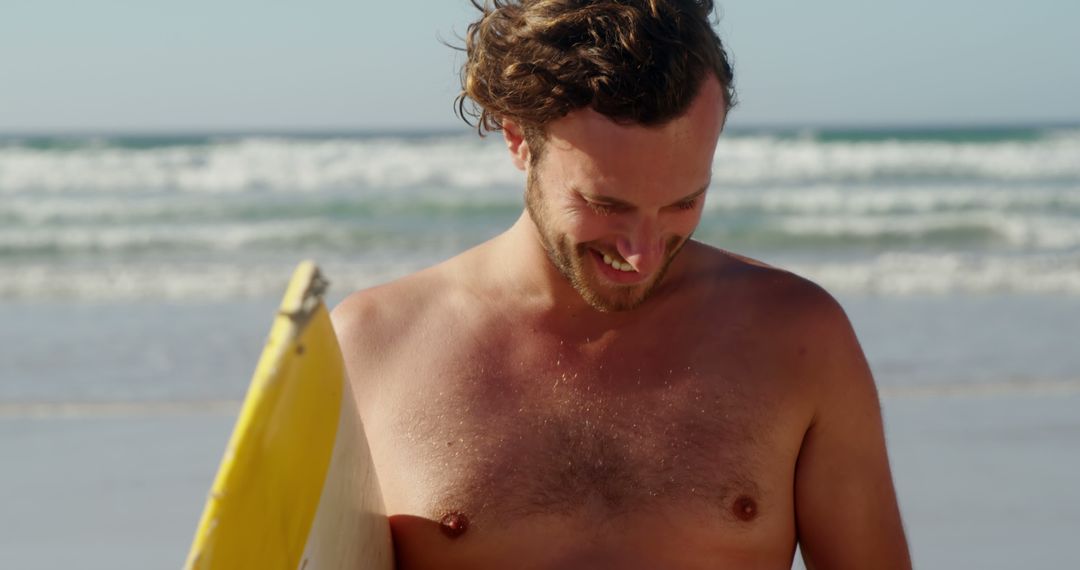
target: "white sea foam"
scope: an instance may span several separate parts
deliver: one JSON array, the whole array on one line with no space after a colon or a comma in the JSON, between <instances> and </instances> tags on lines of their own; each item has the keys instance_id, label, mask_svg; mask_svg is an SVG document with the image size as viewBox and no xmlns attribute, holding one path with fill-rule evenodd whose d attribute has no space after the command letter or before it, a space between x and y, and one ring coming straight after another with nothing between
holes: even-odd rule
<instances>
[{"instance_id":1,"label":"white sea foam","mask_svg":"<svg viewBox=\"0 0 1080 570\"><path fill-rule=\"evenodd\" d=\"M953 179L975 179L1008 181L1080 179L1080 135L1062 135L1035 141L987 143L956 143L924 141L838 142L823 143L813 139L785 139L773 137L724 138L717 149L714 180L721 184L769 184L798 181L860 181L897 178L902 179L938 177Z\"/></svg>"},{"instance_id":2,"label":"white sea foam","mask_svg":"<svg viewBox=\"0 0 1080 570\"><path fill-rule=\"evenodd\" d=\"M193 192L294 191L308 192L345 189L430 187L471 189L521 187L522 175L512 167L497 137L456 136L439 138L317 139L253 137L210 144L137 149L102 146L63 150L10 146L0 147L0 193L10 194L33 190L39 192L118 192L175 191ZM888 179L937 178L1012 181L1080 180L1080 135L1065 132L1037 140L988 143L964 143L904 141L826 142L770 136L735 136L722 138L716 156L714 179L718 187L733 185L772 185L784 183L851 182Z\"/></svg>"},{"instance_id":3,"label":"white sea foam","mask_svg":"<svg viewBox=\"0 0 1080 570\"><path fill-rule=\"evenodd\" d=\"M141 192L157 190L213 193L251 191L315 191L363 188L398 188L420 186L475 188L520 184L521 176L507 161L499 147L488 142L463 137L414 141L397 139L361 139L317 140L274 138L251 138L200 146L180 146L149 149L83 148L72 151L42 150L20 147L0 148L0 193L12 193L30 190L53 192Z\"/></svg>"},{"instance_id":4,"label":"white sea foam","mask_svg":"<svg viewBox=\"0 0 1080 570\"><path fill-rule=\"evenodd\" d=\"M781 185L765 188L737 188L718 186L711 189L707 199L707 209L760 210L770 213L873 215L896 213L920 214L960 210L978 210L1007 211L1019 209L1059 211L1065 209L1080 212L1080 183L1072 185L1052 186L1024 185L990 186L983 184L897 184L840 186L835 184Z\"/></svg>"},{"instance_id":5,"label":"white sea foam","mask_svg":"<svg viewBox=\"0 0 1080 570\"><path fill-rule=\"evenodd\" d=\"M174 250L211 249L223 252L233 252L241 250L263 240L273 239L286 241L293 236L322 230L318 223L293 223L233 224L225 227L188 225L184 226L132 225L85 227L0 229L0 251L18 251L55 250L71 252L114 252L141 249Z\"/></svg>"},{"instance_id":6,"label":"white sea foam","mask_svg":"<svg viewBox=\"0 0 1080 570\"><path fill-rule=\"evenodd\" d=\"M789 226L801 232L816 225L836 235L842 232L827 229L842 224L852 227L910 227L913 234L920 233L920 225L936 231L947 230L947 221L955 221L960 229L979 225L1007 237L1013 243L1063 247L1075 244L1080 210L1080 186L1040 186L990 187L974 185L905 185L844 187L830 184L752 189L713 188L708 197L706 218L763 214L780 220L799 219ZM451 214L469 209L497 208L511 210L521 207L520 192L479 188L475 191L412 190L408 197L394 195L394 190L333 194L305 198L284 193L274 202L255 196L216 197L208 201L205 196L183 193L150 197L107 194L90 196L78 194L13 195L0 202L0 221L11 227L38 228L78 225L172 223L195 224L207 221L247 223L253 215L262 219L302 219L350 208L353 212L416 213L429 215L440 210Z\"/></svg>"},{"instance_id":7,"label":"white sea foam","mask_svg":"<svg viewBox=\"0 0 1080 570\"><path fill-rule=\"evenodd\" d=\"M983 245L993 245L985 242L997 240L1015 249L1066 249L1080 247L1080 227L1075 218L1067 217L1019 215L996 211L969 212L924 214L917 216L865 216L859 217L839 215L793 216L778 217L773 224L795 244L801 239L827 237L836 239L849 238L856 244L868 239L891 238L919 241L930 244L937 242L949 245L958 241L964 241L964 237L933 237L960 233L981 234L968 239Z\"/></svg>"},{"instance_id":8,"label":"white sea foam","mask_svg":"<svg viewBox=\"0 0 1080 570\"><path fill-rule=\"evenodd\" d=\"M196 252L241 253L259 251L299 251L313 245L325 251L369 250L376 247L406 258L418 250L437 251L450 240L464 244L481 241L499 229L493 221L489 232L474 224L433 226L394 218L367 225L302 216L257 220L221 219L202 221L196 213L166 222L155 221L153 208L142 212L152 217L125 220L116 212L100 211L101 219L71 220L63 224L25 224L0 226L0 255L65 255L134 252L172 254ZM762 218L750 227L727 227L725 218L707 214L701 237L717 242L737 238L751 244L764 237L776 247L831 247L902 244L942 247L995 248L1012 251L1065 251L1080 248L1080 225L1074 216L1013 213L1006 211L976 210L909 215L905 214L783 213ZM60 216L65 207L53 209L50 216Z\"/></svg>"},{"instance_id":9,"label":"white sea foam","mask_svg":"<svg viewBox=\"0 0 1080 570\"><path fill-rule=\"evenodd\" d=\"M785 267L814 280L828 289L840 292L896 296L926 294L988 294L1003 293L1080 295L1080 255L1031 255L1022 257L949 253L936 254L900 253L884 253L868 261L842 262L794 263Z\"/></svg>"},{"instance_id":10,"label":"white sea foam","mask_svg":"<svg viewBox=\"0 0 1080 570\"><path fill-rule=\"evenodd\" d=\"M223 300L249 298L277 298L284 289L297 260L233 263L224 261L196 262L127 263L118 261L91 264L77 263L31 263L9 264L0 274L0 297L6 300L65 299L92 301L131 300ZM430 265L435 260L416 256L410 259L375 259L364 262L324 261L320 264L333 283L335 292L347 292L385 282Z\"/></svg>"},{"instance_id":11,"label":"white sea foam","mask_svg":"<svg viewBox=\"0 0 1080 570\"><path fill-rule=\"evenodd\" d=\"M142 298L197 299L277 295L280 275L287 275L296 257L345 258L337 273L355 284L371 284L443 258L482 240L511 222L521 204L522 174L511 166L497 136L482 141L470 136L433 138L315 138L257 137L131 149L108 141L66 149L0 144L0 296L18 298ZM1061 131L1032 140L972 143L901 141L823 142L812 137L738 136L722 138L700 236L720 246L763 248L765 257L795 255L801 270L838 290L887 295L969 292L1080 293L1080 131Z\"/></svg>"},{"instance_id":12,"label":"white sea foam","mask_svg":"<svg viewBox=\"0 0 1080 570\"><path fill-rule=\"evenodd\" d=\"M805 276L836 292L892 296L932 294L1049 294L1080 295L1080 255L1049 255L1014 257L998 255L886 253L864 260L778 263L783 266ZM245 298L272 298L279 295L291 270L291 262L249 262L241 265L222 261L199 263L137 263L105 262L94 264L21 263L8 265L0 274L0 299L73 299L97 301L143 299L192 300L215 300ZM333 277L336 291L348 291L385 282L420 269L437 261L438 255L416 256L410 259L375 259L362 262L330 261L322 264L327 274Z\"/></svg>"}]
</instances>

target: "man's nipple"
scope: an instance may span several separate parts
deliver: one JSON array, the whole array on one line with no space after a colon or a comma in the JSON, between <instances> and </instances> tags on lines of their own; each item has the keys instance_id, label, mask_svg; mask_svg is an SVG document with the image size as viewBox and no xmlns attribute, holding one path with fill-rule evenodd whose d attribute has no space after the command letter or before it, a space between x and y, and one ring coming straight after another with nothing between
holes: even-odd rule
<instances>
[{"instance_id":1,"label":"man's nipple","mask_svg":"<svg viewBox=\"0 0 1080 570\"><path fill-rule=\"evenodd\" d=\"M736 499L732 506L732 512L738 520L745 522L752 522L758 515L758 505L754 499L746 495L742 495Z\"/></svg>"},{"instance_id":2,"label":"man's nipple","mask_svg":"<svg viewBox=\"0 0 1080 570\"><path fill-rule=\"evenodd\" d=\"M440 528L444 535L452 539L460 538L469 528L469 520L463 513L453 512L445 515L440 521Z\"/></svg>"}]
</instances>

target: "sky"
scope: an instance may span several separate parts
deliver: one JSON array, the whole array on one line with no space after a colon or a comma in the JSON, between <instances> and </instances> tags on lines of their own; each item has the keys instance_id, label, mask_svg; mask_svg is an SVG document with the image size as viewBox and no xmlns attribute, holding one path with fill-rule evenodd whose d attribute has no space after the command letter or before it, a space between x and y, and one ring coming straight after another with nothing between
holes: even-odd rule
<instances>
[{"instance_id":1,"label":"sky","mask_svg":"<svg viewBox=\"0 0 1080 570\"><path fill-rule=\"evenodd\" d=\"M185 0L4 0L0 20L0 133L63 132L303 130L436 130L466 128L452 113L462 55L443 43L457 44L475 13L467 0ZM1080 123L1080 35L1073 30L1080 19L1080 2L1069 0L833 0L825 1L719 0L717 28L734 61L740 102L729 122L743 126L910 126L1054 123Z\"/></svg>"}]
</instances>

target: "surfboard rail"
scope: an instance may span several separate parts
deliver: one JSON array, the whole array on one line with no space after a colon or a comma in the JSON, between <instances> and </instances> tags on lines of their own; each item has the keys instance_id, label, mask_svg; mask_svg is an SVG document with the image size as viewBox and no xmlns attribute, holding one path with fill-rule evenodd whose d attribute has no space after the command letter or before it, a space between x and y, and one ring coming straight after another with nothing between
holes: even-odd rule
<instances>
[{"instance_id":1,"label":"surfboard rail","mask_svg":"<svg viewBox=\"0 0 1080 570\"><path fill-rule=\"evenodd\" d=\"M190 570L280 569L285 570L328 568L382 570L392 568L392 546L379 488L367 443L323 296L329 285L314 262L304 261L296 268L279 308L206 503L184 568Z\"/></svg>"}]
</instances>

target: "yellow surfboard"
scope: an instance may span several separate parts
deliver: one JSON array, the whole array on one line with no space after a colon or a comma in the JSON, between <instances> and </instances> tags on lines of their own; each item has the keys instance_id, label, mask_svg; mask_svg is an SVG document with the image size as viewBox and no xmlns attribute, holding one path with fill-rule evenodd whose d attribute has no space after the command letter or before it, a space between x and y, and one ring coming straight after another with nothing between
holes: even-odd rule
<instances>
[{"instance_id":1,"label":"yellow surfboard","mask_svg":"<svg viewBox=\"0 0 1080 570\"><path fill-rule=\"evenodd\" d=\"M304 262L295 270L270 333L209 496L184 568L191 570L391 570L393 566L390 531L368 445L344 369L341 353L322 297L327 285L314 263Z\"/></svg>"}]
</instances>

